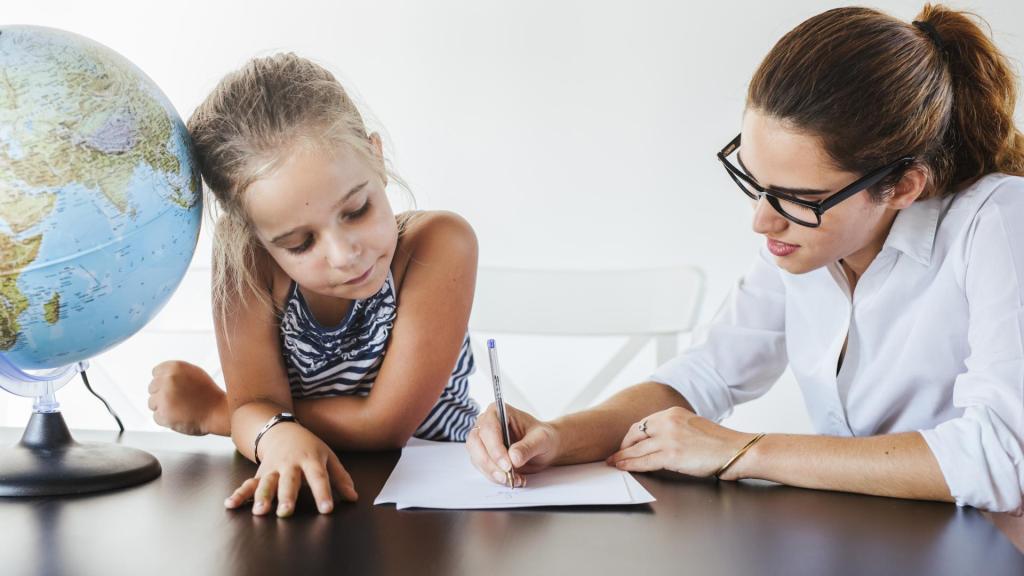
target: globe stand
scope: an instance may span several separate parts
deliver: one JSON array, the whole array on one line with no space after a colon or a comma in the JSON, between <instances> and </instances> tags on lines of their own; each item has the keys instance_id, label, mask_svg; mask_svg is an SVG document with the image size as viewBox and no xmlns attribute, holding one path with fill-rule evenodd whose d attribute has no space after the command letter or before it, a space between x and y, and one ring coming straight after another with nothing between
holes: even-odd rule
<instances>
[{"instance_id":1,"label":"globe stand","mask_svg":"<svg viewBox=\"0 0 1024 576\"><path fill-rule=\"evenodd\" d=\"M18 445L0 449L0 497L27 497L73 495L124 488L152 480L161 474L161 466L155 457L148 453L134 448L112 444L75 442L59 410L54 396L52 383L46 382L42 395L36 397L33 413Z\"/></svg>"}]
</instances>

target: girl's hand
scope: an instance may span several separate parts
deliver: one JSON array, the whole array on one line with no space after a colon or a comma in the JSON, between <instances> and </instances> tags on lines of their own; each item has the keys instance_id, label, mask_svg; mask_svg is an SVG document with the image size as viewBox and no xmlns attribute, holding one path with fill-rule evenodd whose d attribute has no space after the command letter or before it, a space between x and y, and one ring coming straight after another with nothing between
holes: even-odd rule
<instances>
[{"instance_id":1,"label":"girl's hand","mask_svg":"<svg viewBox=\"0 0 1024 576\"><path fill-rule=\"evenodd\" d=\"M230 427L226 395L206 372L197 366L181 361L166 361L154 367L149 388L150 395L148 405L153 412L154 421L158 424L183 434L194 435L204 435L210 433L225 435L230 434Z\"/></svg>"},{"instance_id":2,"label":"girl's hand","mask_svg":"<svg viewBox=\"0 0 1024 576\"><path fill-rule=\"evenodd\" d=\"M517 473L529 474L539 471L551 465L557 453L559 441L556 429L548 423L540 421L529 414L506 404L505 407L508 420L512 445L507 451L504 446L503 437L495 405L491 404L478 418L475 428L470 431L466 445L474 466L489 479L500 484L506 484L505 471L514 468ZM516 474L516 486L525 486L525 478Z\"/></svg>"},{"instance_id":3,"label":"girl's hand","mask_svg":"<svg viewBox=\"0 0 1024 576\"><path fill-rule=\"evenodd\" d=\"M319 512L325 514L332 512L334 505L332 488L339 493L344 500L355 501L358 497L351 478L334 453L321 439L297 423L287 422L278 424L264 434L259 445L261 463L254 477L247 480L225 500L225 506L231 510L251 499L254 501L252 511L256 515L263 515L269 512L276 494L278 517L287 517L293 514L297 497L304 480L316 501Z\"/></svg>"},{"instance_id":4,"label":"girl's hand","mask_svg":"<svg viewBox=\"0 0 1024 576\"><path fill-rule=\"evenodd\" d=\"M632 425L622 441L619 451L608 458L606 462L623 470L639 472L664 469L688 475L702 477L711 476L755 435L727 429L682 407L674 407L654 414ZM737 479L736 467L732 466L722 476L723 480ZM646 432L641 430L641 424L646 420Z\"/></svg>"}]
</instances>

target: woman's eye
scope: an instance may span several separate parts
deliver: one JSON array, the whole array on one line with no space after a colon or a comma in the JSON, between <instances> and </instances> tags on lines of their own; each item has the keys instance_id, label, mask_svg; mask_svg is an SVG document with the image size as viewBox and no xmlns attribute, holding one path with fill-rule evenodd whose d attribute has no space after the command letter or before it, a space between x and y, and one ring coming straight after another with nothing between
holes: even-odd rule
<instances>
[{"instance_id":1,"label":"woman's eye","mask_svg":"<svg viewBox=\"0 0 1024 576\"><path fill-rule=\"evenodd\" d=\"M359 218L364 215L369 211L370 207L370 203L368 198L361 207L354 211L342 215L345 220L354 220Z\"/></svg>"},{"instance_id":2,"label":"woman's eye","mask_svg":"<svg viewBox=\"0 0 1024 576\"><path fill-rule=\"evenodd\" d=\"M313 241L311 236L307 236L305 241L301 244L295 247L287 248L288 251L294 254L300 254L308 250L312 245Z\"/></svg>"}]
</instances>

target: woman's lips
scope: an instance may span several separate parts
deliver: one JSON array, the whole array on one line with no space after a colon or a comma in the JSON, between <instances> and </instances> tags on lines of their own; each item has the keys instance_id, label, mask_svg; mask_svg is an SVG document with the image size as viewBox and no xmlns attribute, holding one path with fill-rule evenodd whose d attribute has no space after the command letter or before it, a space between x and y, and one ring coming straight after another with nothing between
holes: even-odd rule
<instances>
[{"instance_id":1,"label":"woman's lips","mask_svg":"<svg viewBox=\"0 0 1024 576\"><path fill-rule=\"evenodd\" d=\"M769 238L767 238L767 246L769 251L776 257L784 257L793 253L799 246L797 245L789 244Z\"/></svg>"}]
</instances>

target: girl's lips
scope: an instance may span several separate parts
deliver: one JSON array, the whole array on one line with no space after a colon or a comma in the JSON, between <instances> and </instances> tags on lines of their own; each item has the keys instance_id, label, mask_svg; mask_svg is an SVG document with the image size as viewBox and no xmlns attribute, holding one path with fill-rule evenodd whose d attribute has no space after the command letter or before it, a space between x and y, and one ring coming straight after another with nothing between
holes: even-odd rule
<instances>
[{"instance_id":1,"label":"girl's lips","mask_svg":"<svg viewBox=\"0 0 1024 576\"><path fill-rule=\"evenodd\" d=\"M367 280L373 271L375 266L371 265L371 267L358 277L345 282L344 285L354 285L359 284Z\"/></svg>"},{"instance_id":2,"label":"girl's lips","mask_svg":"<svg viewBox=\"0 0 1024 576\"><path fill-rule=\"evenodd\" d=\"M769 238L767 238L767 248L774 256L781 257L788 256L800 247L797 245L789 244Z\"/></svg>"}]
</instances>

